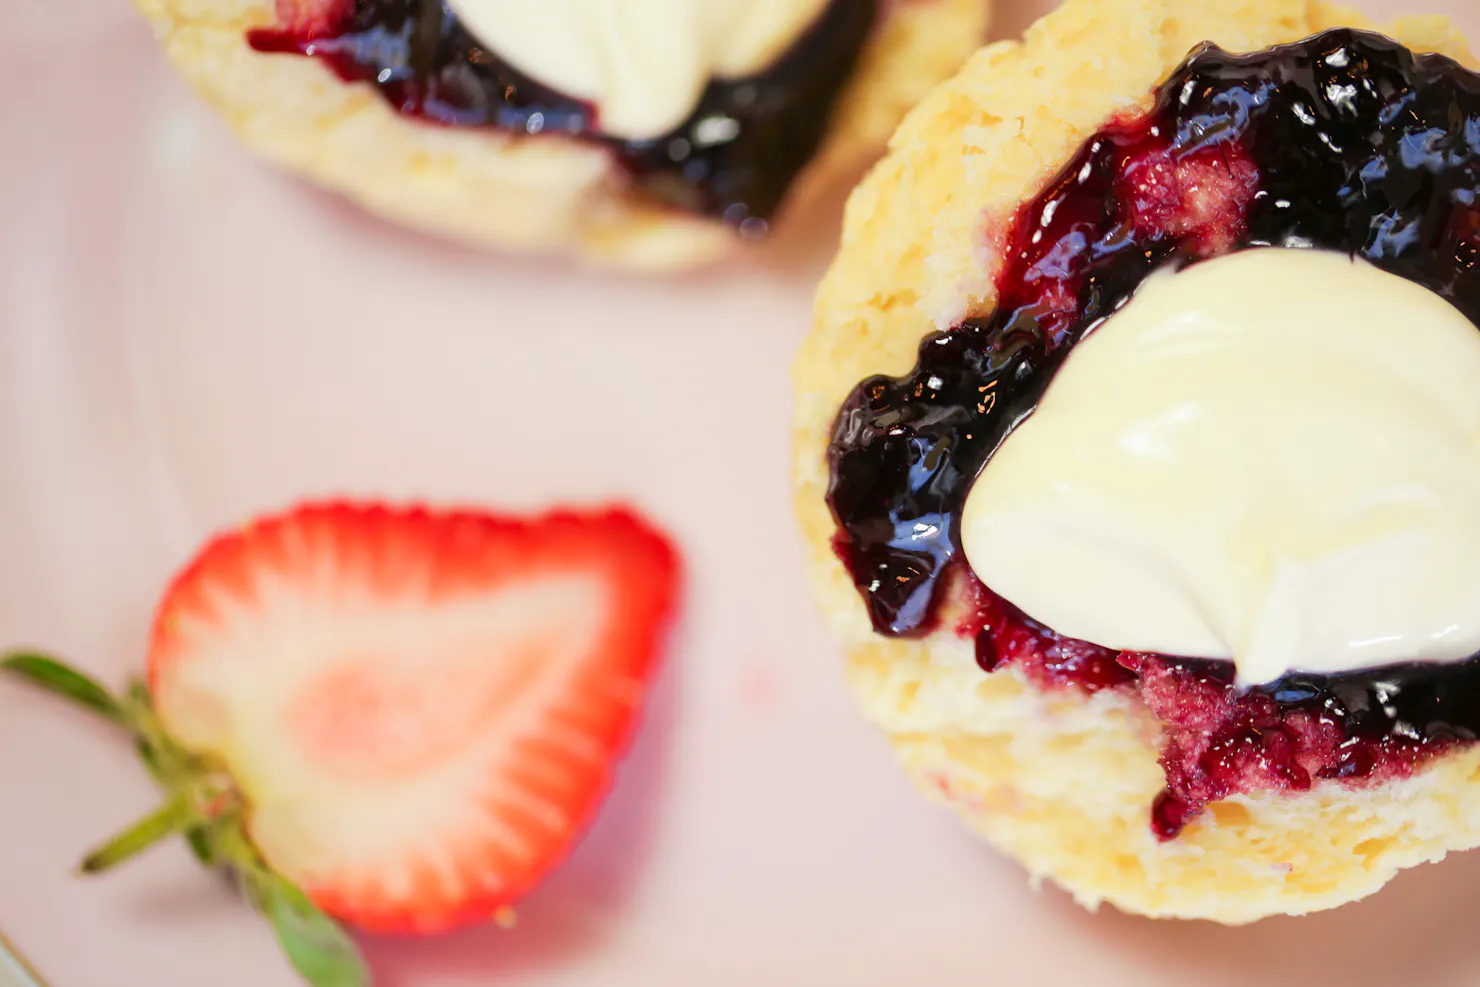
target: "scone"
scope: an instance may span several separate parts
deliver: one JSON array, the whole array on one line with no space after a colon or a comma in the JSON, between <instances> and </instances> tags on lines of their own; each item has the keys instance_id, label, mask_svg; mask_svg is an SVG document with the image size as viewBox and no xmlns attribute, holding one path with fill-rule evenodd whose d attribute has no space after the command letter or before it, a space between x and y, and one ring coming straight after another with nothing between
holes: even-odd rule
<instances>
[{"instance_id":1,"label":"scone","mask_svg":"<svg viewBox=\"0 0 1480 987\"><path fill-rule=\"evenodd\" d=\"M1480 842L1480 389L1480 87L1462 40L1442 18L1407 18L1377 32L1356 13L1308 0L1071 0L1016 42L988 46L909 115L884 159L849 201L842 249L820 290L816 323L796 366L795 494L817 600L847 646L850 683L917 782L997 846L1092 907L1105 900L1134 913L1239 922L1334 907L1372 893L1402 869Z\"/></svg>"},{"instance_id":2,"label":"scone","mask_svg":"<svg viewBox=\"0 0 1480 987\"><path fill-rule=\"evenodd\" d=\"M594 0L138 0L179 71L220 111L247 146L395 222L474 243L535 252L571 252L588 260L639 269L676 270L709 262L768 231L780 212L831 181L846 177L879 152L907 109L956 69L984 38L990 0L645 0L620 5Z\"/></svg>"}]
</instances>

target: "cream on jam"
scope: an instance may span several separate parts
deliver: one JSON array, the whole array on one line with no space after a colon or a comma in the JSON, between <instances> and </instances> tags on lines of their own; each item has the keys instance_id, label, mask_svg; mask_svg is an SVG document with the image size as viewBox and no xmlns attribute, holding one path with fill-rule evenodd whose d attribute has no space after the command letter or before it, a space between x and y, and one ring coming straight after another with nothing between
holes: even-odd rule
<instances>
[{"instance_id":1,"label":"cream on jam","mask_svg":"<svg viewBox=\"0 0 1480 987\"><path fill-rule=\"evenodd\" d=\"M1480 654L1456 663L1414 653L1395 663L1342 673L1297 672L1268 683L1238 686L1230 661L1107 649L1066 635L1013 607L977 580L962 557L961 518L971 489L1010 434L1030 419L1070 354L1128 305L1144 282L1165 269L1246 249L1273 247L1323 250L1361 260L1440 296L1477 328L1480 319L1480 77L1444 56L1412 52L1377 34L1338 28L1292 44L1243 55L1202 46L1158 88L1152 107L1139 118L1117 118L1088 138L1059 173L1018 210L1005 233L994 310L923 338L915 367L899 377L876 375L861 381L840 408L828 450L828 501L838 525L834 545L879 633L896 637L954 630L974 640L978 662L988 671L1015 669L1047 687L1136 693L1160 729L1159 751L1168 786L1150 808L1156 837L1170 840L1208 804L1242 792L1306 791L1323 782L1366 782L1407 777L1435 757L1480 738ZM1399 367L1429 335L1404 316L1378 342L1386 366ZM1264 356L1275 374L1285 352L1278 345Z\"/></svg>"},{"instance_id":2,"label":"cream on jam","mask_svg":"<svg viewBox=\"0 0 1480 987\"><path fill-rule=\"evenodd\" d=\"M831 133L833 115L876 28L884 0L769 0L741 6L733 0L679 5L692 14L659 32L634 38L621 25L647 24L643 7L616 24L580 16L580 4L556 0L545 7L574 16L539 15L551 32L529 55L492 49L445 0L334 0L314 19L286 17L287 23L249 30L247 40L255 51L313 57L345 81L368 86L402 117L444 126L487 129L514 138L558 136L605 149L632 194L656 205L721 220L750 237L764 232L798 177ZM642 84L635 89L638 124L619 105L599 105L519 69L515 60L550 75L560 74L546 63L551 51L590 55L597 66L615 59L627 93L634 75L654 79L689 78L681 87L660 83L652 107L643 110ZM607 123L646 131L682 103L688 114L663 134L628 138ZM754 59L765 63L746 76L709 78L696 102L688 87L696 73L740 71ZM533 31L535 14L522 11L505 26L483 24L484 32ZM660 57L633 59L632 52L653 54L654 38L666 38ZM604 104L632 104L633 100L597 94ZM487 18L468 5L467 15L481 22ZM602 89L603 68L591 91ZM680 69L666 68L671 55Z\"/></svg>"},{"instance_id":3,"label":"cream on jam","mask_svg":"<svg viewBox=\"0 0 1480 987\"><path fill-rule=\"evenodd\" d=\"M542 84L595 105L604 133L628 140L652 139L666 134L688 119L711 79L740 78L766 69L820 17L828 0L451 0L450 5L471 33L510 64Z\"/></svg>"},{"instance_id":4,"label":"cream on jam","mask_svg":"<svg viewBox=\"0 0 1480 987\"><path fill-rule=\"evenodd\" d=\"M1233 660L1244 684L1267 683L1293 671L1335 673L1412 660L1459 661L1480 651L1480 387L1480 333L1453 305L1422 286L1336 252L1266 247L1151 276L1133 298L1072 351L1035 410L997 451L972 488L962 517L962 546L975 574L994 591L1060 633L1118 650ZM1403 333L1401 354L1390 345L1396 327Z\"/></svg>"}]
</instances>

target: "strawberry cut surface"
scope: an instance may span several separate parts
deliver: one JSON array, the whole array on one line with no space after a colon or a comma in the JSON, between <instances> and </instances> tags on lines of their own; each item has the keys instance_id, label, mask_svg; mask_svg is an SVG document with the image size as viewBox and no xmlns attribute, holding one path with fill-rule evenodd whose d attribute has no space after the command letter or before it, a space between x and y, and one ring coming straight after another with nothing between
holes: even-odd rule
<instances>
[{"instance_id":1,"label":"strawberry cut surface","mask_svg":"<svg viewBox=\"0 0 1480 987\"><path fill-rule=\"evenodd\" d=\"M157 611L149 654L149 682L162 724L181 745L223 762L248 805L247 832L267 863L330 913L364 929L392 932L433 932L492 917L526 893L570 850L610 784L614 762L630 734L677 601L679 563L667 541L632 514L619 509L516 520L484 515L326 502L260 521L212 541L168 589Z\"/></svg>"}]
</instances>

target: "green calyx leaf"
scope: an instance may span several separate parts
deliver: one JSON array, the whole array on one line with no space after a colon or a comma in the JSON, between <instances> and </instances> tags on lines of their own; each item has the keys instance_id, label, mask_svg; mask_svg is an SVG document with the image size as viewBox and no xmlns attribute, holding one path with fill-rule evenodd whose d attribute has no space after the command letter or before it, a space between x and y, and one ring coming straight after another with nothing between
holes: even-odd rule
<instances>
[{"instance_id":1,"label":"green calyx leaf","mask_svg":"<svg viewBox=\"0 0 1480 987\"><path fill-rule=\"evenodd\" d=\"M124 710L135 736L136 746L141 758L158 784L167 791L193 784L200 778L213 772L225 776L224 768L207 762L181 746L170 737L160 721L147 687L143 682L131 682L124 701Z\"/></svg>"},{"instance_id":2,"label":"green calyx leaf","mask_svg":"<svg viewBox=\"0 0 1480 987\"><path fill-rule=\"evenodd\" d=\"M220 858L216 851L210 828L205 826L191 826L184 834L193 853L200 863L208 867L215 867L219 862Z\"/></svg>"},{"instance_id":3,"label":"green calyx leaf","mask_svg":"<svg viewBox=\"0 0 1480 987\"><path fill-rule=\"evenodd\" d=\"M279 875L265 868L245 871L244 876L249 896L260 912L268 919L285 954L293 966L311 987L368 987L370 982L368 969L354 942L338 924L321 910L298 888Z\"/></svg>"},{"instance_id":4,"label":"green calyx leaf","mask_svg":"<svg viewBox=\"0 0 1480 987\"><path fill-rule=\"evenodd\" d=\"M268 919L287 958L310 987L369 987L368 970L352 938L290 881L270 869L246 834L246 802L220 760L188 750L172 738L158 717L147 685L134 681L120 700L88 676L44 655L16 653L0 657L0 675L9 675L86 708L132 733L135 748L155 781L168 797L160 808L86 856L79 869L85 874L100 873L134 857L172 835L183 835L195 855L204 865L236 872L254 907Z\"/></svg>"},{"instance_id":5,"label":"green calyx leaf","mask_svg":"<svg viewBox=\"0 0 1480 987\"><path fill-rule=\"evenodd\" d=\"M179 793L170 799L158 810L128 829L85 857L80 867L83 874L99 873L127 860L172 835L185 831L197 821L196 813L186 793Z\"/></svg>"},{"instance_id":6,"label":"green calyx leaf","mask_svg":"<svg viewBox=\"0 0 1480 987\"><path fill-rule=\"evenodd\" d=\"M124 706L106 689L90 677L46 656L29 653L14 653L0 659L0 670L44 690L67 699L106 718L115 724L128 728L131 724Z\"/></svg>"}]
</instances>

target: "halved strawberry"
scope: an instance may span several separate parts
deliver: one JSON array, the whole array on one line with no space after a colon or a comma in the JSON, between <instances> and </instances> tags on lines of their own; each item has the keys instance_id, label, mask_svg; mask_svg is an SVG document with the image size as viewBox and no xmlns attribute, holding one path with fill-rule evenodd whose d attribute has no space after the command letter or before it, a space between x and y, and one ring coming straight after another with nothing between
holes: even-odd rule
<instances>
[{"instance_id":1,"label":"halved strawberry","mask_svg":"<svg viewBox=\"0 0 1480 987\"><path fill-rule=\"evenodd\" d=\"M630 732L676 599L678 560L668 542L627 511L559 512L531 519L327 502L267 518L212 541L169 587L157 611L148 659L149 687L121 701L57 683L64 670L32 666L28 675L134 728L156 777L176 797L144 835L183 829L205 859L286 882L330 914L372 931L431 932L494 916L525 893L567 853L608 787L614 759ZM116 847L89 859L102 866L120 854ZM125 833L128 853L141 840Z\"/></svg>"}]
</instances>

